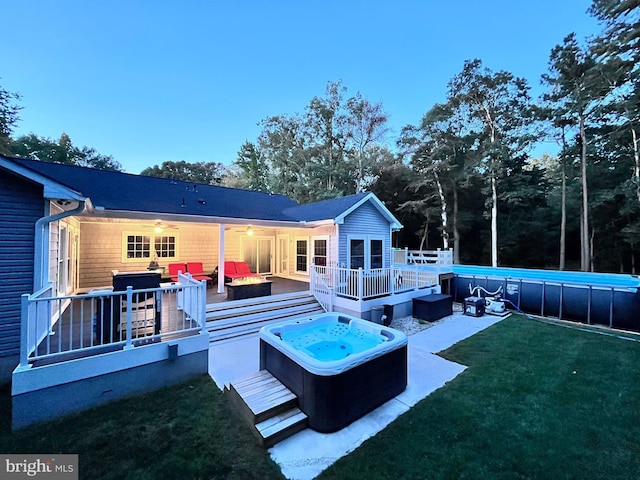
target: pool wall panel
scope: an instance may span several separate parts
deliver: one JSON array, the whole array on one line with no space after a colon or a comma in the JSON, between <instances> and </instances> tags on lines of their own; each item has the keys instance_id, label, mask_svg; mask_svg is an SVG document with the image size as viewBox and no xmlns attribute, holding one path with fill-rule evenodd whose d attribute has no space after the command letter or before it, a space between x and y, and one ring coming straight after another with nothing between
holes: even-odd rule
<instances>
[{"instance_id":1,"label":"pool wall panel","mask_svg":"<svg viewBox=\"0 0 640 480\"><path fill-rule=\"evenodd\" d=\"M627 284L607 286L604 281L608 279L615 280L612 275L604 275L603 282L595 285L570 281L570 272L549 272L550 278L531 278L532 271L526 272L526 278L514 278L491 273L491 268L487 267L485 275L481 275L479 270L473 274L457 272L452 281L452 289L456 302L462 303L465 298L470 296L469 285L482 287L491 292L495 291L502 285L503 297L511 302L526 313L628 330L640 331L640 292L632 283L636 279L626 276L621 277ZM559 278L563 273L567 274L567 283ZM540 271L539 275L544 275L544 271Z\"/></svg>"}]
</instances>

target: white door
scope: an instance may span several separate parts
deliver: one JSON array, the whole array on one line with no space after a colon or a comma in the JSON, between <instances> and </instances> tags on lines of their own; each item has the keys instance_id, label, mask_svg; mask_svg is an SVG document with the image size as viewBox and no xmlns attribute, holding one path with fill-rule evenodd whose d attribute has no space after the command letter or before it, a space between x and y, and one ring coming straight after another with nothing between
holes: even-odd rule
<instances>
[{"instance_id":1,"label":"white door","mask_svg":"<svg viewBox=\"0 0 640 480\"><path fill-rule=\"evenodd\" d=\"M255 237L253 238L244 238L242 242L243 244L243 260L247 262L252 272L262 274L272 274L273 270L272 264L273 238L267 237Z\"/></svg>"},{"instance_id":2,"label":"white door","mask_svg":"<svg viewBox=\"0 0 640 480\"><path fill-rule=\"evenodd\" d=\"M278 236L277 243L278 241L277 256L277 274L285 277L289 276L289 238L288 234L283 236Z\"/></svg>"}]
</instances>

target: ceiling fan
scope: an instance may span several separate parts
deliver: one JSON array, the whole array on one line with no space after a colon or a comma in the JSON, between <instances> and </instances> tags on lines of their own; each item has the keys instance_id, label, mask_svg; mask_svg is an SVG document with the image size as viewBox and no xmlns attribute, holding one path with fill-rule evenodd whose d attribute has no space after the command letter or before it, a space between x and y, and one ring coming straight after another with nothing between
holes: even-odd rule
<instances>
[{"instance_id":1,"label":"ceiling fan","mask_svg":"<svg viewBox=\"0 0 640 480\"><path fill-rule=\"evenodd\" d=\"M149 224L141 224L140 226L153 229L155 233L161 233L167 230L177 230L179 229L178 225L165 222L161 221L156 221L155 223Z\"/></svg>"}]
</instances>

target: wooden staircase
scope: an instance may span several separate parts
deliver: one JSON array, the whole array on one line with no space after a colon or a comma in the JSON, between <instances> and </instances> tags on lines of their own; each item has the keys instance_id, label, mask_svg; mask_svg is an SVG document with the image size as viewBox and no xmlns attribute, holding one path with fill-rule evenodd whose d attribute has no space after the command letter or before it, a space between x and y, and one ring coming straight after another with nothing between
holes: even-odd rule
<instances>
[{"instance_id":1,"label":"wooden staircase","mask_svg":"<svg viewBox=\"0 0 640 480\"><path fill-rule=\"evenodd\" d=\"M307 427L307 416L298 408L297 397L269 372L262 370L243 378L235 381L224 391L247 422L263 447L268 448Z\"/></svg>"},{"instance_id":2,"label":"wooden staircase","mask_svg":"<svg viewBox=\"0 0 640 480\"><path fill-rule=\"evenodd\" d=\"M210 335L210 342L226 340L253 334L259 331L262 326L284 320L291 319L304 318L322 313L325 311L312 294L307 291L261 297L231 302L225 302L207 305L207 329Z\"/></svg>"}]
</instances>

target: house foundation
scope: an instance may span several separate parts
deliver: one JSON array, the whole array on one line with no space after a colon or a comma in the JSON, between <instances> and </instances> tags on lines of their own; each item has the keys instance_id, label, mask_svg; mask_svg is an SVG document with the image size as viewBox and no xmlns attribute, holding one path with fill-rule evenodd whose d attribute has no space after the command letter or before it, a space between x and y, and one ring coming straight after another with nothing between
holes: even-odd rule
<instances>
[{"instance_id":1,"label":"house foundation","mask_svg":"<svg viewBox=\"0 0 640 480\"><path fill-rule=\"evenodd\" d=\"M87 358L25 370L16 369L13 375L12 394L12 405L13 429L19 429L32 424L57 418L126 397L146 393L163 387L182 382L199 375L208 374L209 335L204 333L176 342L163 342L127 351L119 351Z\"/></svg>"}]
</instances>

